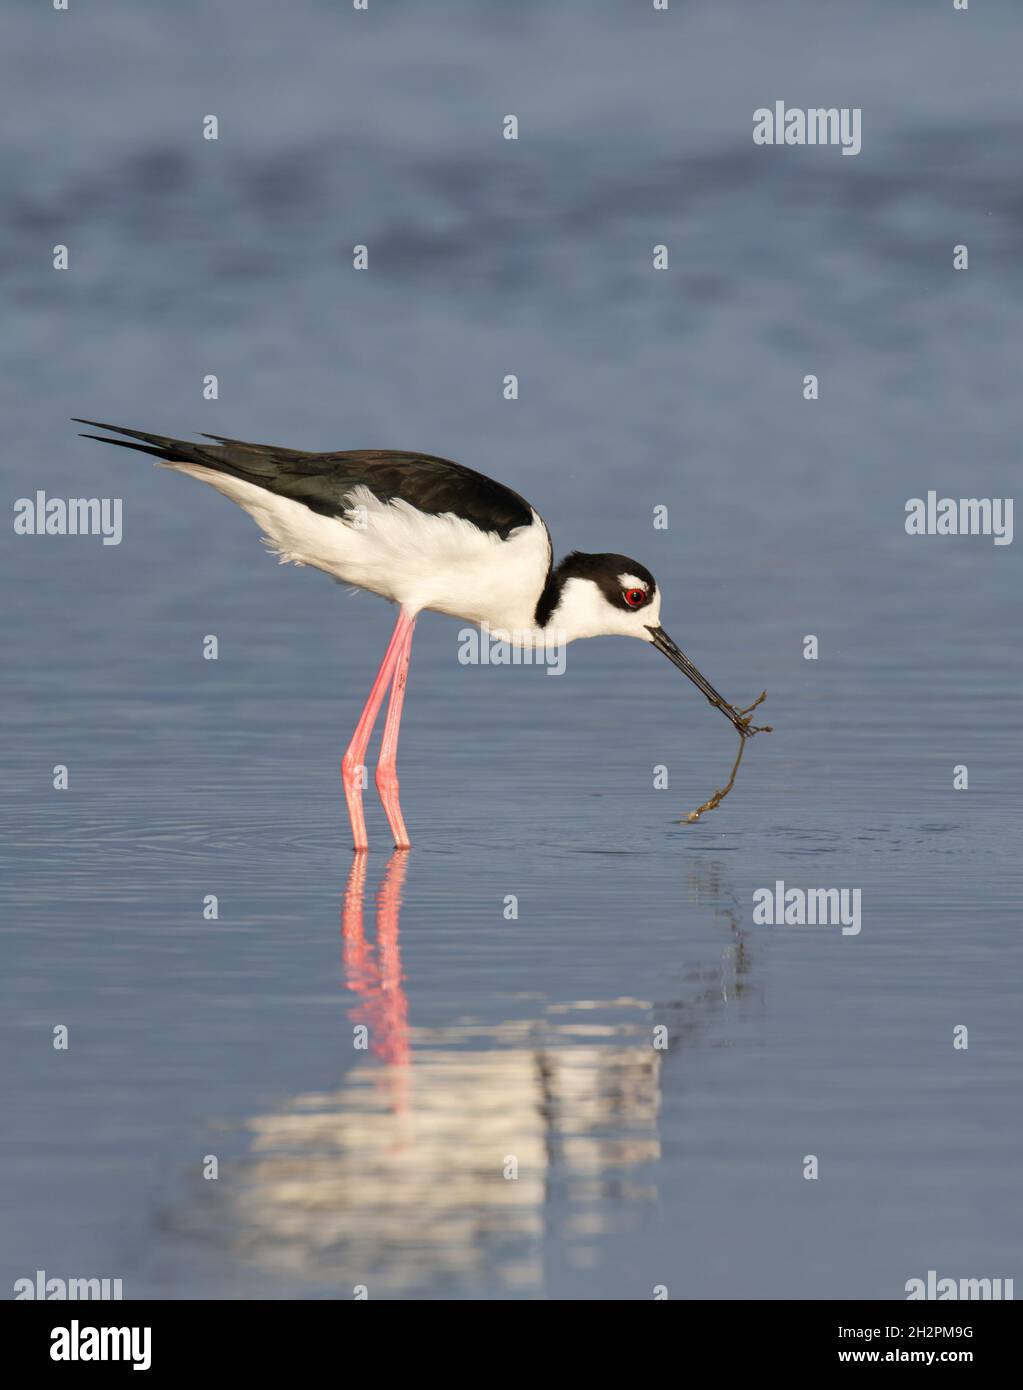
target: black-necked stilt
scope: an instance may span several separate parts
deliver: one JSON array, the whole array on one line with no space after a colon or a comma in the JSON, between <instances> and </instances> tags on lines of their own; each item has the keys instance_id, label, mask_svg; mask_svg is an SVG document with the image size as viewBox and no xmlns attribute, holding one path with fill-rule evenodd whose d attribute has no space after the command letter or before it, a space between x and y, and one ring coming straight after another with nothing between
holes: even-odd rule
<instances>
[{"instance_id":1,"label":"black-necked stilt","mask_svg":"<svg viewBox=\"0 0 1023 1390\"><path fill-rule=\"evenodd\" d=\"M748 718L755 705L741 711L722 698L659 625L661 596L652 574L640 563L617 554L571 553L555 567L549 533L541 516L513 490L462 465L429 455L378 450L310 453L207 435L216 442L199 444L87 420L77 420L130 438L87 437L149 453L175 470L207 482L248 511L281 561L317 567L337 580L380 595L400 607L395 628L342 763L343 784L356 850L368 848L362 802L363 763L374 724L388 686L390 696L375 780L398 848L410 843L399 803L396 751L414 627L418 613L426 608L486 627L500 640L538 647L602 635L638 637L666 655L732 723L740 735L739 758L747 737L759 731ZM689 819L716 805L734 781L738 758L729 785Z\"/></svg>"}]
</instances>

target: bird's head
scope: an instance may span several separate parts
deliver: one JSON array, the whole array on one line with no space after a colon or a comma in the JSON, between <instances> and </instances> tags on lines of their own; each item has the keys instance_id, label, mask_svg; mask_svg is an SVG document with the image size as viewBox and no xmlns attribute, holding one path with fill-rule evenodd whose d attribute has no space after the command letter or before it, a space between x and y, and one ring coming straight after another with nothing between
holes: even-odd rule
<instances>
[{"instance_id":1,"label":"bird's head","mask_svg":"<svg viewBox=\"0 0 1023 1390\"><path fill-rule=\"evenodd\" d=\"M556 567L540 606L548 605L550 615L537 611L544 627L559 634L562 641L606 635L631 636L649 643L663 654L697 686L709 701L723 712L743 736L755 731L743 713L730 704L713 688L660 625L661 594L653 576L645 566L622 555L573 552Z\"/></svg>"},{"instance_id":2,"label":"bird's head","mask_svg":"<svg viewBox=\"0 0 1023 1390\"><path fill-rule=\"evenodd\" d=\"M563 633L565 641L604 635L632 636L651 641L649 628L659 625L660 592L652 574L643 565L622 555L572 552L554 570L547 594L547 602L551 607L548 626Z\"/></svg>"}]
</instances>

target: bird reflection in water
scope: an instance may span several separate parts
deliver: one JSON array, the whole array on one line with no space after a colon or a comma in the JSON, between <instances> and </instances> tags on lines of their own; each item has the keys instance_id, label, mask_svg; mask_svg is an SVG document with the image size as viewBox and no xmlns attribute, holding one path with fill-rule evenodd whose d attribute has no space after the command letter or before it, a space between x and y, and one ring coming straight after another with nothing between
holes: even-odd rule
<instances>
[{"instance_id":1,"label":"bird reflection in water","mask_svg":"<svg viewBox=\"0 0 1023 1390\"><path fill-rule=\"evenodd\" d=\"M466 1018L442 1028L411 1028L399 949L399 919L408 866L408 852L396 851L375 897L375 940L366 936L367 855L355 855L341 907L342 961L345 987L356 997L349 1016L365 1049L334 1091L302 1095L247 1122L252 1148L228 1183L216 1184L228 1202L226 1239L234 1253L277 1275L289 1274L341 1292L366 1284L372 1294L427 1290L437 1295L484 1286L526 1295L542 1293L545 1244L553 1235L566 1246L567 1259L582 1269L600 1260L596 1240L615 1223L656 1203L662 1066L673 1051L684 1050L712 1028L724 1005L741 993L748 966L737 925L722 955L687 973L674 1000L658 1005L633 998L537 1003L530 1016L485 1023ZM666 1022L669 1042L665 1051L654 1046L654 1028ZM712 896L721 885L703 884Z\"/></svg>"}]
</instances>

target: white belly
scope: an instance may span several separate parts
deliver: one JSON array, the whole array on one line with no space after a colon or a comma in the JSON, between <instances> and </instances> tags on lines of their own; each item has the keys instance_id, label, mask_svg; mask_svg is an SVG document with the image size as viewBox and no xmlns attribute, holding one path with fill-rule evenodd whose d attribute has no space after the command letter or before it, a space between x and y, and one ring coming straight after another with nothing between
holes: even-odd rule
<instances>
[{"instance_id":1,"label":"white belly","mask_svg":"<svg viewBox=\"0 0 1023 1390\"><path fill-rule=\"evenodd\" d=\"M348 498L350 509L345 519L323 516L301 504L224 473L195 465L163 465L208 483L251 514L280 562L317 567L339 580L398 603L412 614L427 609L497 629L523 632L534 627L535 606L547 578L551 560L550 539L544 522L534 511L532 524L516 529L506 541L451 514L429 516L400 500L382 504L366 487L355 487Z\"/></svg>"}]
</instances>

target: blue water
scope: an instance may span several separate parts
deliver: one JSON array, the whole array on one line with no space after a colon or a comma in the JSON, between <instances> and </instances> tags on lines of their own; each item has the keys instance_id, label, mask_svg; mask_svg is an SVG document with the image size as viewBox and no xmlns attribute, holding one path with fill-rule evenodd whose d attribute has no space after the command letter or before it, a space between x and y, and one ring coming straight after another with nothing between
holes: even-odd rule
<instances>
[{"instance_id":1,"label":"blue water","mask_svg":"<svg viewBox=\"0 0 1023 1390\"><path fill-rule=\"evenodd\" d=\"M907 538L903 507L915 495L1011 497L1019 474L1019 11L1010 4L714 4L450 3L129 5L19 8L5 23L1 353L5 495L122 497L124 541L0 534L4 623L1 1293L25 1275L121 1277L126 1297L369 1297L628 1298L902 1297L910 1277L1019 1277L1020 731L1019 548L983 537ZM506 481L544 512L558 549L621 550L650 566L664 592L663 623L718 688L742 704L766 687L773 734L754 740L730 799L695 827L678 822L728 775L735 736L675 669L641 644L610 639L573 645L565 672L458 664L458 623L425 614L417 628L399 762L413 851L392 858L381 808L367 795L371 854L353 869L337 767L388 637L390 609L263 555L250 519L207 489L75 436L74 414L180 435L203 430L308 448L408 447L455 458ZM774 103L862 107L863 152L753 146L752 110ZM861 889L862 932L754 924L753 891L776 884ZM520 116L519 142L500 138L506 113ZM957 243L969 245L969 272L950 269ZM70 270L51 269L55 244L69 246ZM369 246L369 271L351 269L355 244Z\"/></svg>"}]
</instances>

